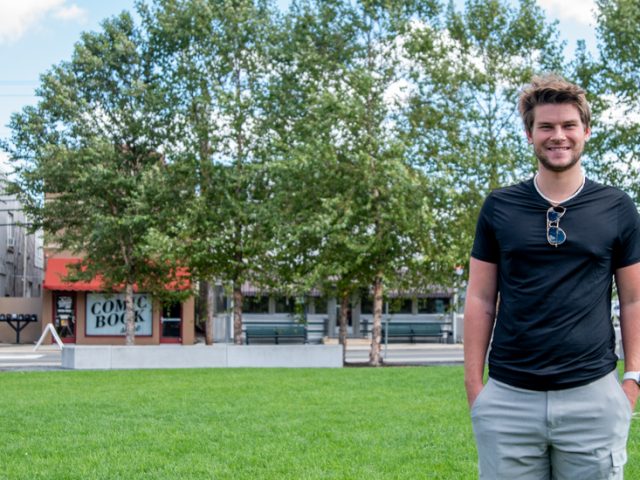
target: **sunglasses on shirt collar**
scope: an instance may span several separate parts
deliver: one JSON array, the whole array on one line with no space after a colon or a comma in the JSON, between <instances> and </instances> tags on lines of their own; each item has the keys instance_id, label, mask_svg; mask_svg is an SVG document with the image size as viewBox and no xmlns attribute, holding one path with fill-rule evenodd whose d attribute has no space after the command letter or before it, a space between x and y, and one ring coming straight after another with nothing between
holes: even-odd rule
<instances>
[{"instance_id":1,"label":"sunglasses on shirt collar","mask_svg":"<svg viewBox=\"0 0 640 480\"><path fill-rule=\"evenodd\" d=\"M555 247L565 242L567 237L565 231L559 226L560 220L566 211L566 208L559 206L552 206L546 211L547 223L547 227L546 231L548 243Z\"/></svg>"}]
</instances>

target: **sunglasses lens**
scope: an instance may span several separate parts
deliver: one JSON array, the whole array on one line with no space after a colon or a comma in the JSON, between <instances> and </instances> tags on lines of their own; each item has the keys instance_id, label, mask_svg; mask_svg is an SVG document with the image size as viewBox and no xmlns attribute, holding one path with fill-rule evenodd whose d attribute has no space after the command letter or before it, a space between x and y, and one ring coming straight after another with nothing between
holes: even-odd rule
<instances>
[{"instance_id":1,"label":"sunglasses lens","mask_svg":"<svg viewBox=\"0 0 640 480\"><path fill-rule=\"evenodd\" d=\"M547 210L547 217L548 221L553 222L555 222L559 220L564 214L566 210L562 207L552 207Z\"/></svg>"},{"instance_id":2,"label":"sunglasses lens","mask_svg":"<svg viewBox=\"0 0 640 480\"><path fill-rule=\"evenodd\" d=\"M566 239L566 234L561 228L557 227L550 227L548 230L548 240L550 244L557 245L562 244Z\"/></svg>"}]
</instances>

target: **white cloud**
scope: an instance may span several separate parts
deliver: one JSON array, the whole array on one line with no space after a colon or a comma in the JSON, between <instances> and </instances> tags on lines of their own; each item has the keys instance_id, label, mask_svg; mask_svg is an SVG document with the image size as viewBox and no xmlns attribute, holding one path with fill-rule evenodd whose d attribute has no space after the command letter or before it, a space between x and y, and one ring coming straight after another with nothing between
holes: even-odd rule
<instances>
[{"instance_id":1,"label":"white cloud","mask_svg":"<svg viewBox=\"0 0 640 480\"><path fill-rule=\"evenodd\" d=\"M87 11L79 7L75 4L67 6L63 6L56 11L54 15L57 18L67 21L74 21L85 22L87 19Z\"/></svg>"},{"instance_id":2,"label":"white cloud","mask_svg":"<svg viewBox=\"0 0 640 480\"><path fill-rule=\"evenodd\" d=\"M67 0L0 0L0 44L12 43L20 39L26 32L35 27L46 17L51 16L61 20L70 21L84 20L87 14L75 4L67 5Z\"/></svg>"},{"instance_id":3,"label":"white cloud","mask_svg":"<svg viewBox=\"0 0 640 480\"><path fill-rule=\"evenodd\" d=\"M595 0L537 0L537 3L547 12L549 16L562 20L574 21L580 24L591 26L595 25L595 19L596 5Z\"/></svg>"}]
</instances>

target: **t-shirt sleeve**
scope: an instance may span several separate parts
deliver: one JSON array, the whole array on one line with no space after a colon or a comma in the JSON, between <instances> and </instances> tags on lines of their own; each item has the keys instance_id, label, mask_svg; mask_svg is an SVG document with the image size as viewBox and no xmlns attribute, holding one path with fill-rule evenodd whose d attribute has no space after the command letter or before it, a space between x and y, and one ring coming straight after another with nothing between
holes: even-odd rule
<instances>
[{"instance_id":1,"label":"t-shirt sleeve","mask_svg":"<svg viewBox=\"0 0 640 480\"><path fill-rule=\"evenodd\" d=\"M621 200L620 208L618 210L618 240L614 254L613 263L614 269L622 268L640 262L640 216L634 203L628 195L624 194Z\"/></svg>"},{"instance_id":2,"label":"t-shirt sleeve","mask_svg":"<svg viewBox=\"0 0 640 480\"><path fill-rule=\"evenodd\" d=\"M482 206L477 223L475 236L471 254L476 259L492 263L498 263L499 257L499 249L492 220L493 214L493 205L495 200L493 195L489 195Z\"/></svg>"}]
</instances>

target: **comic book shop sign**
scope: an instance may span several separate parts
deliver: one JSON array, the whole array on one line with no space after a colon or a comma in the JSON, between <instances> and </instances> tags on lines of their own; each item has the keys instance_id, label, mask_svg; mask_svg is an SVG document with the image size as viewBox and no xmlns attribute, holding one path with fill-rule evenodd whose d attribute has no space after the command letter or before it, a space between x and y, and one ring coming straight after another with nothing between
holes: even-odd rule
<instances>
[{"instance_id":1,"label":"comic book shop sign","mask_svg":"<svg viewBox=\"0 0 640 480\"><path fill-rule=\"evenodd\" d=\"M86 311L86 325L87 335L102 336L125 336L125 314L126 306L124 294L115 295L87 294ZM135 319L135 335L152 335L152 306L151 297L147 294L134 294L133 299Z\"/></svg>"}]
</instances>

